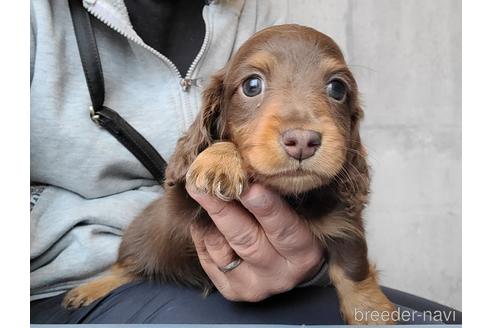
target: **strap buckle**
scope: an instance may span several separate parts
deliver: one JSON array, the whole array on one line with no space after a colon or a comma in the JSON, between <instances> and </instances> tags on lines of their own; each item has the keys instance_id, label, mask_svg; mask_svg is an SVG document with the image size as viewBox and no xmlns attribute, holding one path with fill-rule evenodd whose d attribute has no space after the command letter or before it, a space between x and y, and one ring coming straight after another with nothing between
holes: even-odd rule
<instances>
[{"instance_id":1,"label":"strap buckle","mask_svg":"<svg viewBox=\"0 0 492 328\"><path fill-rule=\"evenodd\" d=\"M100 120L100 115L96 113L92 105L90 106L89 107L90 117L93 122L98 126L102 126L100 124L99 118Z\"/></svg>"}]
</instances>

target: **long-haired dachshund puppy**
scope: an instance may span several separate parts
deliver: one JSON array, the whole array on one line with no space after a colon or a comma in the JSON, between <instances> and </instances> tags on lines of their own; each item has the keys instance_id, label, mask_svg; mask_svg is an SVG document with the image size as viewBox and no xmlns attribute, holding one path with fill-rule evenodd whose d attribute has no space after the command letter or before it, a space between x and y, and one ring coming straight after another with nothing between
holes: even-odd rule
<instances>
[{"instance_id":1,"label":"long-haired dachshund puppy","mask_svg":"<svg viewBox=\"0 0 492 328\"><path fill-rule=\"evenodd\" d=\"M359 123L363 114L359 104L357 86L339 48L331 38L313 29L296 25L273 26L257 33L243 45L224 68L213 76L203 95L203 109L187 132L178 142L166 172L165 192L163 197L150 204L127 228L120 247L118 260L104 276L74 289L65 296L64 305L69 308L80 307L106 295L112 290L128 282L138 279L150 279L196 287L208 291L214 287L201 267L190 234L190 226L193 222L204 225L213 224L207 214L185 191L186 184L225 200L236 200L251 181L258 182L280 193L307 223L315 237L324 245L329 266L329 277L339 296L342 314L348 323L393 323L392 319L379 316L375 321L369 316L356 321L355 311L392 312L394 307L381 291L374 270L368 261L362 216L362 212L367 202L369 183L368 169L359 133Z\"/></svg>"}]
</instances>

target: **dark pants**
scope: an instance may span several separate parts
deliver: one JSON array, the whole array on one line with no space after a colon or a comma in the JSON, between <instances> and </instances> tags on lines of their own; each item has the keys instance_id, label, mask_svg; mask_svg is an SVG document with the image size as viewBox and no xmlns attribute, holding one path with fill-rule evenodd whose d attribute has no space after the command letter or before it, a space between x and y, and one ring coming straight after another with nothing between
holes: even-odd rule
<instances>
[{"instance_id":1,"label":"dark pants","mask_svg":"<svg viewBox=\"0 0 492 328\"><path fill-rule=\"evenodd\" d=\"M272 297L264 301L256 303L240 303L227 301L217 291L205 298L196 290L148 282L135 282L120 287L104 298L86 307L73 311L67 311L60 305L64 295L31 302L31 323L89 323L93 324L104 323L197 323L220 324L228 323L247 324L343 324L335 289L331 287L321 288L298 288L286 293ZM418 297L387 288L383 288L386 295L396 304L406 311L452 311L454 310ZM404 323L429 323L436 322L429 317L423 318L422 313L416 313L415 318ZM461 323L461 312L456 312L447 323Z\"/></svg>"}]
</instances>

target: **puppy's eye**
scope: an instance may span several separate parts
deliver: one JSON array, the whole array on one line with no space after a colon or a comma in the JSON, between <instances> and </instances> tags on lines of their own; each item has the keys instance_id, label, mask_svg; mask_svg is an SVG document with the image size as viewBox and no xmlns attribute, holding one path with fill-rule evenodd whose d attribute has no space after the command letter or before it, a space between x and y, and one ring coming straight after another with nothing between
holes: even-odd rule
<instances>
[{"instance_id":1,"label":"puppy's eye","mask_svg":"<svg viewBox=\"0 0 492 328\"><path fill-rule=\"evenodd\" d=\"M253 75L244 81L242 85L242 89L244 94L248 97L253 97L259 95L262 91L263 87L263 83L262 79L258 76L257 75Z\"/></svg>"},{"instance_id":2,"label":"puppy's eye","mask_svg":"<svg viewBox=\"0 0 492 328\"><path fill-rule=\"evenodd\" d=\"M327 90L328 96L332 98L338 102L342 102L345 100L347 93L347 89L346 84L342 81L338 79L332 79L327 85Z\"/></svg>"}]
</instances>

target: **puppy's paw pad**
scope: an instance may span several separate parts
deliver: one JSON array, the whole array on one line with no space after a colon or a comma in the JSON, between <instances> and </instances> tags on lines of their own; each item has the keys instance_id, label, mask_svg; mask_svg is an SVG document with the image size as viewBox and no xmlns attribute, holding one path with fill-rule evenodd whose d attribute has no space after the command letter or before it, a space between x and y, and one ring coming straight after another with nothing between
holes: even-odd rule
<instances>
[{"instance_id":1,"label":"puppy's paw pad","mask_svg":"<svg viewBox=\"0 0 492 328\"><path fill-rule=\"evenodd\" d=\"M201 153L195 160L190 167L187 174L186 179L187 184L192 186L199 191L213 195L221 200L228 201L239 198L246 185L247 181L242 165L242 161L235 151L217 150L215 144L213 146Z\"/></svg>"}]
</instances>

